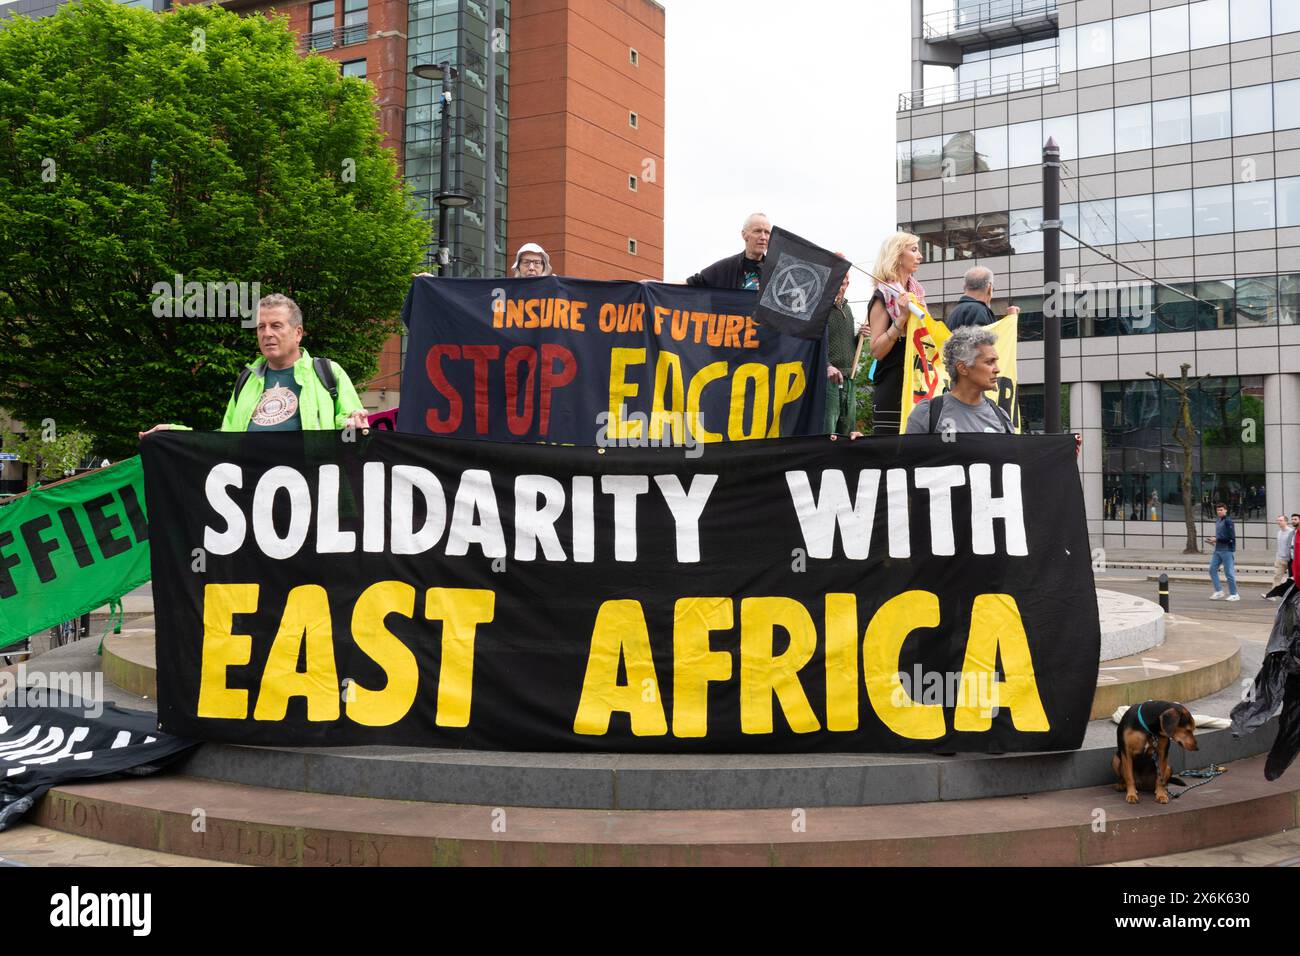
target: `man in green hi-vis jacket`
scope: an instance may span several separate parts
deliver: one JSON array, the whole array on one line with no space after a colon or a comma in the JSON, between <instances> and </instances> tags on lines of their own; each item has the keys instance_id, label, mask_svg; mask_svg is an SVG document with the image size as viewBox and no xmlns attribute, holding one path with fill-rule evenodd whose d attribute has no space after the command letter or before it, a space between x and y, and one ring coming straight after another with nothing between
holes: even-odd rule
<instances>
[{"instance_id":1,"label":"man in green hi-vis jacket","mask_svg":"<svg viewBox=\"0 0 1300 956\"><path fill-rule=\"evenodd\" d=\"M368 418L347 373L333 361L312 357L301 346L303 331L301 310L293 300L284 295L274 294L262 298L258 304L257 334L261 357L241 372L228 404L220 431L324 430L368 427ZM186 428L176 424L159 424L140 434L140 438L157 431Z\"/></svg>"}]
</instances>

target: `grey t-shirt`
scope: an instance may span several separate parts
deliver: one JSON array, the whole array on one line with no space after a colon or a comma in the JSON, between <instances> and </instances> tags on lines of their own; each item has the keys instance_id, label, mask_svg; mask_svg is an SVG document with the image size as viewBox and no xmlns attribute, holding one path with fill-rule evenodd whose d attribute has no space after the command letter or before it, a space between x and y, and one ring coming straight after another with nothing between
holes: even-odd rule
<instances>
[{"instance_id":1,"label":"grey t-shirt","mask_svg":"<svg viewBox=\"0 0 1300 956\"><path fill-rule=\"evenodd\" d=\"M1005 411L983 397L978 405L968 405L951 394L945 394L934 432L941 433L950 430L957 432L1010 433L1010 420ZM929 434L931 400L927 399L918 404L909 415L906 434Z\"/></svg>"},{"instance_id":2,"label":"grey t-shirt","mask_svg":"<svg viewBox=\"0 0 1300 956\"><path fill-rule=\"evenodd\" d=\"M1293 539L1296 532L1295 529L1281 529L1277 532L1276 539L1277 544L1276 557L1276 561L1290 561L1293 553Z\"/></svg>"}]
</instances>

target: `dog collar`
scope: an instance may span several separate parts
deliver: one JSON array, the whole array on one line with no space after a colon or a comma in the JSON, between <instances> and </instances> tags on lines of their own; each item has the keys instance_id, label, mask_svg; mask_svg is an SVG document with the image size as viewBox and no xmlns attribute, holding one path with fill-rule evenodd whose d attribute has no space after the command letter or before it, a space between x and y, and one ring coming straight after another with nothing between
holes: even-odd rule
<instances>
[{"instance_id":1,"label":"dog collar","mask_svg":"<svg viewBox=\"0 0 1300 956\"><path fill-rule=\"evenodd\" d=\"M1150 738L1155 736L1147 726L1143 718L1141 708L1143 704L1136 705L1137 720L1144 731Z\"/></svg>"}]
</instances>

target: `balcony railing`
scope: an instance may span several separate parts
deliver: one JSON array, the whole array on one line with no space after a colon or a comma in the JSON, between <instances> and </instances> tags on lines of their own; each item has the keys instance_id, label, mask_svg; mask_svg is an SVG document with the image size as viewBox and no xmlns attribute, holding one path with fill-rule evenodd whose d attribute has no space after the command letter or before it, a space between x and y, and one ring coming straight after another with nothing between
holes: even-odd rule
<instances>
[{"instance_id":1,"label":"balcony railing","mask_svg":"<svg viewBox=\"0 0 1300 956\"><path fill-rule=\"evenodd\" d=\"M900 112L981 97L1004 94L1053 85L1059 82L1059 66L1053 65L1019 73L971 80L958 83L900 93L898 108Z\"/></svg>"},{"instance_id":2,"label":"balcony railing","mask_svg":"<svg viewBox=\"0 0 1300 956\"><path fill-rule=\"evenodd\" d=\"M935 13L923 18L923 35L926 40L935 41L946 40L960 34L999 38L1040 29L1049 21L1055 21L1057 17L1057 0L987 0L976 4L963 4L959 8Z\"/></svg>"},{"instance_id":3,"label":"balcony railing","mask_svg":"<svg viewBox=\"0 0 1300 956\"><path fill-rule=\"evenodd\" d=\"M312 51L330 49L364 42L368 37L368 23L361 23L332 29L313 32L304 35L299 44L300 52L304 53Z\"/></svg>"}]
</instances>

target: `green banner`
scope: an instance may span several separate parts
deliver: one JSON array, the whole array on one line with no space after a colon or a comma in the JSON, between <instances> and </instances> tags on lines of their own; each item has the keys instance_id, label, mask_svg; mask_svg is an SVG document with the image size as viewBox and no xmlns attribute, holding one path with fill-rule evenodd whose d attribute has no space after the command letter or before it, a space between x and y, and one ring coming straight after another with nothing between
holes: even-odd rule
<instances>
[{"instance_id":1,"label":"green banner","mask_svg":"<svg viewBox=\"0 0 1300 956\"><path fill-rule=\"evenodd\" d=\"M111 466L17 496L0 507L0 649L47 627L70 620L119 597L150 579L150 551L141 462L138 456Z\"/></svg>"}]
</instances>

